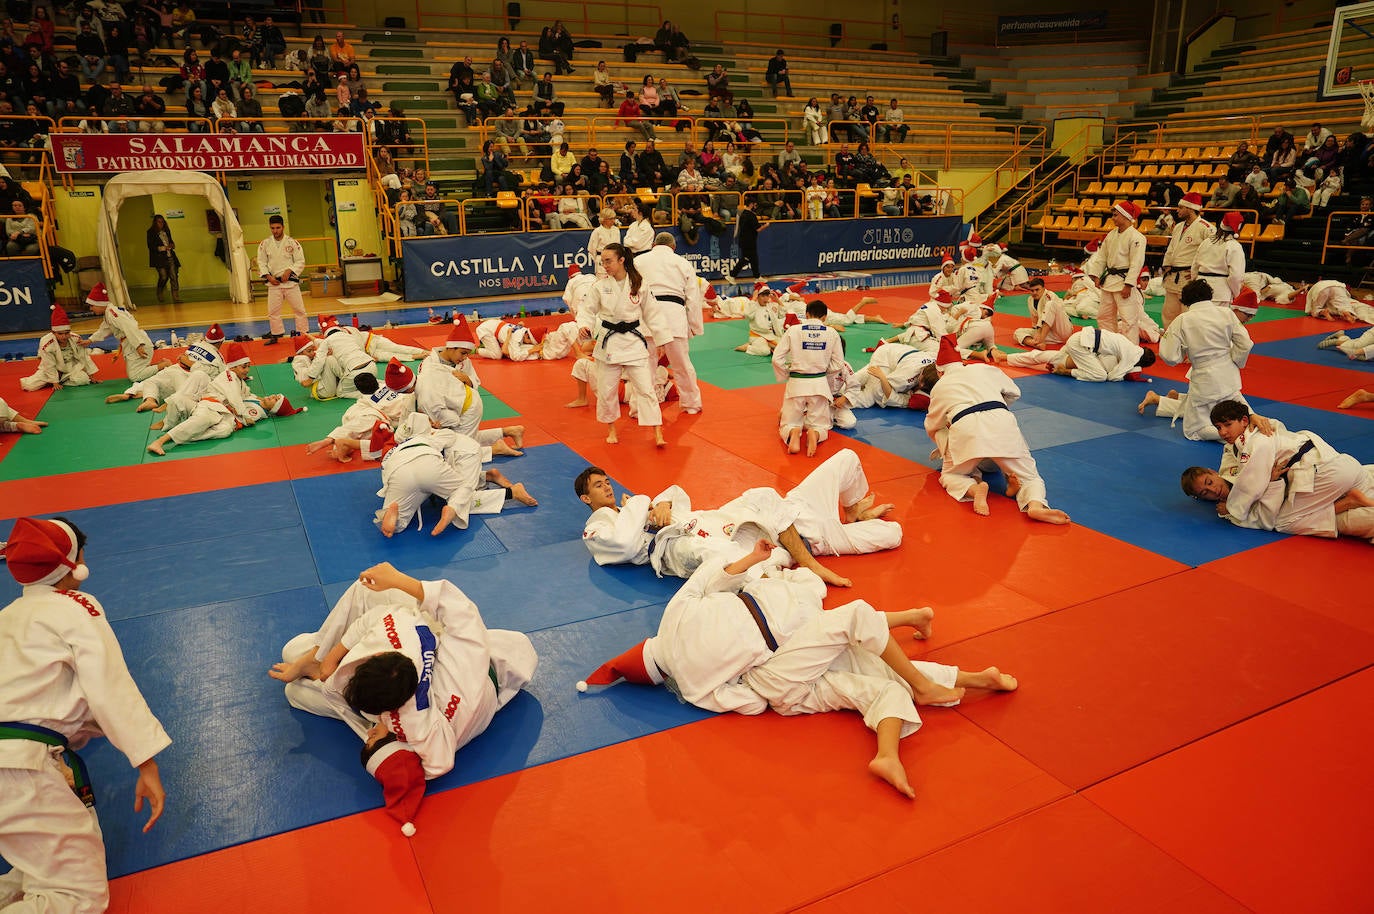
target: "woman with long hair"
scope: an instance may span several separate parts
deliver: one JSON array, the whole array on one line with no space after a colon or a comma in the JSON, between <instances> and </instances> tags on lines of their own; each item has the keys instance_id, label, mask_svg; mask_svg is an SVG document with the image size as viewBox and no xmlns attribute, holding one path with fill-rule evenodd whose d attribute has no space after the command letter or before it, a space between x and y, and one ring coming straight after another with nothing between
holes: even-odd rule
<instances>
[{"instance_id":1,"label":"woman with long hair","mask_svg":"<svg viewBox=\"0 0 1374 914\"><path fill-rule=\"evenodd\" d=\"M179 284L179 275L180 262L175 250L175 244L164 216L156 213L146 234L146 239L149 256L149 266L155 269L157 273L156 297L159 303L164 302L164 290L170 285L173 303L180 303Z\"/></svg>"},{"instance_id":2,"label":"woman with long hair","mask_svg":"<svg viewBox=\"0 0 1374 914\"><path fill-rule=\"evenodd\" d=\"M670 340L673 334L651 292L643 285L643 278L634 265L632 256L623 244L613 243L602 248L601 257L606 277L598 280L584 299L584 307L589 307L597 341L593 352L596 365L597 420L607 425L607 443L619 442L615 424L620 417L619 382L623 376L633 397L639 426L653 428L657 447L667 446L662 431L662 417L653 381L653 372L657 359L657 346Z\"/></svg>"}]
</instances>

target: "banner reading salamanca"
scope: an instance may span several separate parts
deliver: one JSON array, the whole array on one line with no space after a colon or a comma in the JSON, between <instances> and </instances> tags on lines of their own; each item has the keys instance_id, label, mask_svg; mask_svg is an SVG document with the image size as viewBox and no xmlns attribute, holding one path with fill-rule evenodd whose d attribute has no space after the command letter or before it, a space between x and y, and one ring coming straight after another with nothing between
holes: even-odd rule
<instances>
[{"instance_id":1,"label":"banner reading salamanca","mask_svg":"<svg viewBox=\"0 0 1374 914\"><path fill-rule=\"evenodd\" d=\"M289 169L361 169L365 167L363 136L359 133L205 134L55 134L51 135L56 171L67 173L106 173L161 169L232 172Z\"/></svg>"}]
</instances>

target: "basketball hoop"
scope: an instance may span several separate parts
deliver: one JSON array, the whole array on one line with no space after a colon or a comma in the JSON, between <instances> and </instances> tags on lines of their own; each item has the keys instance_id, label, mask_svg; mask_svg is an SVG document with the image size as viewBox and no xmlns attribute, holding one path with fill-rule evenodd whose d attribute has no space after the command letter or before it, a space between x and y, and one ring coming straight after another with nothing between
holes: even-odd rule
<instances>
[{"instance_id":1,"label":"basketball hoop","mask_svg":"<svg viewBox=\"0 0 1374 914\"><path fill-rule=\"evenodd\" d=\"M1361 122L1362 128L1366 131L1374 130L1374 80L1361 80L1358 84L1360 94L1364 101L1364 112Z\"/></svg>"}]
</instances>

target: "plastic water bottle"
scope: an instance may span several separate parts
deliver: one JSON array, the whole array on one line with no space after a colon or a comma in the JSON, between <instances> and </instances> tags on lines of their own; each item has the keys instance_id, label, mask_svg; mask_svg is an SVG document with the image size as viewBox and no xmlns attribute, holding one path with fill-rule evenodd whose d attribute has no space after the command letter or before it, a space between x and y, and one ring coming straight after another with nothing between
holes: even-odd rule
<instances>
[{"instance_id":1,"label":"plastic water bottle","mask_svg":"<svg viewBox=\"0 0 1374 914\"><path fill-rule=\"evenodd\" d=\"M526 316L526 310L523 304L519 311L519 317L523 320Z\"/></svg>"},{"instance_id":2,"label":"plastic water bottle","mask_svg":"<svg viewBox=\"0 0 1374 914\"><path fill-rule=\"evenodd\" d=\"M181 341L178 336L175 330L172 330L170 339L172 347L176 347L181 345Z\"/></svg>"}]
</instances>

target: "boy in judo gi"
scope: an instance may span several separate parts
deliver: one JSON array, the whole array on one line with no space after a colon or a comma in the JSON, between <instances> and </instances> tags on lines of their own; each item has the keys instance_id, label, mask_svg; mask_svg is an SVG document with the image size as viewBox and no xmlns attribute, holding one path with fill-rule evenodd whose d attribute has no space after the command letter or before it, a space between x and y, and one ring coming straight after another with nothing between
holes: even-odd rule
<instances>
[{"instance_id":1,"label":"boy in judo gi","mask_svg":"<svg viewBox=\"0 0 1374 914\"><path fill-rule=\"evenodd\" d=\"M820 441L824 440L833 424L833 404L828 377L844 368L844 355L839 334L823 322L828 309L823 301L815 300L807 305L807 320L788 328L772 353L772 363L775 376L786 384L779 420L779 432L790 454L800 453L803 433L806 441L806 456L814 456Z\"/></svg>"}]
</instances>

